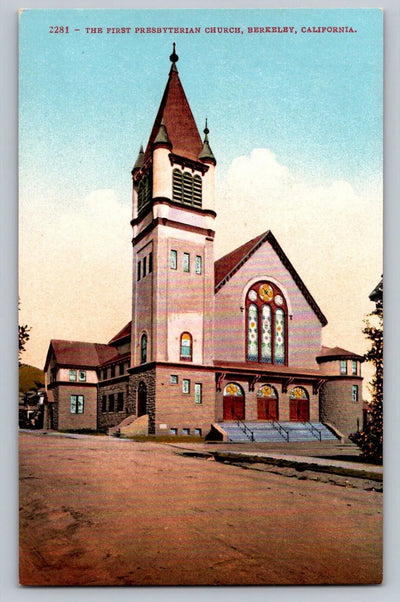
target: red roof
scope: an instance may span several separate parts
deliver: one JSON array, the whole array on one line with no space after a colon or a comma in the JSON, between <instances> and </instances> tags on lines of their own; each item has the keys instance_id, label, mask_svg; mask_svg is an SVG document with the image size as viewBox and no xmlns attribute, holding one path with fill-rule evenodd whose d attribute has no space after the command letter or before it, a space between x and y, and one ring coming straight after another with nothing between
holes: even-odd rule
<instances>
[{"instance_id":1,"label":"red roof","mask_svg":"<svg viewBox=\"0 0 400 602\"><path fill-rule=\"evenodd\" d=\"M265 242L269 242L285 267L288 270L296 284L315 313L323 326L327 324L327 320L309 291L274 236L270 230L256 237L219 259L215 263L215 292L217 293L224 285Z\"/></svg>"},{"instance_id":2,"label":"red roof","mask_svg":"<svg viewBox=\"0 0 400 602\"><path fill-rule=\"evenodd\" d=\"M333 359L346 359L350 358L359 360L360 361L364 361L363 356L344 349L339 347L329 348L325 346L322 346L322 351L320 355L316 358L318 363L319 363Z\"/></svg>"},{"instance_id":3,"label":"red roof","mask_svg":"<svg viewBox=\"0 0 400 602\"><path fill-rule=\"evenodd\" d=\"M169 139L172 144L172 151L176 154L197 161L203 146L194 118L178 75L177 68L173 65L170 70L169 77L145 152L145 160L150 156L152 149L152 145L158 133L163 118L165 125Z\"/></svg>"},{"instance_id":4,"label":"red roof","mask_svg":"<svg viewBox=\"0 0 400 602\"><path fill-rule=\"evenodd\" d=\"M132 321L130 321L110 340L108 344L111 345L115 344L116 342L121 340L125 338L131 337L131 333Z\"/></svg>"},{"instance_id":5,"label":"red roof","mask_svg":"<svg viewBox=\"0 0 400 602\"><path fill-rule=\"evenodd\" d=\"M59 340L51 340L44 370L47 370L51 355L53 352L57 364L68 366L82 366L90 368L94 368L115 356L116 352L114 347L103 344L83 342Z\"/></svg>"}]
</instances>

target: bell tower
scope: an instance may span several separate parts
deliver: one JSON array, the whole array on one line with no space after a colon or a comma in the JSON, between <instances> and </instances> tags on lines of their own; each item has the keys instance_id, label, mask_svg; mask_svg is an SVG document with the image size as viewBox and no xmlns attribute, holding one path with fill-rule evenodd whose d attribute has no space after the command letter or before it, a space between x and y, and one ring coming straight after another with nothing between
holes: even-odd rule
<instances>
[{"instance_id":1,"label":"bell tower","mask_svg":"<svg viewBox=\"0 0 400 602\"><path fill-rule=\"evenodd\" d=\"M141 147L132 171L133 189L133 218L131 222L133 233L133 278L131 371L139 375L152 367L157 372L160 366L173 365L172 373L179 379L194 369L202 369L213 364L214 264L214 237L215 203L214 174L216 162L209 143L207 121L201 138L180 80L177 65L178 59L174 44L170 60L172 64L165 89L146 148ZM156 413L160 406L156 395Z\"/></svg>"}]
</instances>

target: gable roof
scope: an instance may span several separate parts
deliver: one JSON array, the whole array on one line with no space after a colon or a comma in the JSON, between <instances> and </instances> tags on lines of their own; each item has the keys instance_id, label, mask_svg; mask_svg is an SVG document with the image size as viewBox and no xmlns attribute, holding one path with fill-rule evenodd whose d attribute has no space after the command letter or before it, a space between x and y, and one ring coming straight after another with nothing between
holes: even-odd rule
<instances>
[{"instance_id":1,"label":"gable roof","mask_svg":"<svg viewBox=\"0 0 400 602\"><path fill-rule=\"evenodd\" d=\"M131 335L131 333L132 321L130 321L108 342L108 345L115 345L116 342L120 342L124 339L130 339Z\"/></svg>"},{"instance_id":2,"label":"gable roof","mask_svg":"<svg viewBox=\"0 0 400 602\"><path fill-rule=\"evenodd\" d=\"M323 326L327 325L327 320L316 302L295 269L274 236L270 230L256 237L229 253L219 259L215 263L215 293L217 293L229 280L247 261L264 243L269 242L283 264L290 274L305 298L317 316Z\"/></svg>"},{"instance_id":3,"label":"gable roof","mask_svg":"<svg viewBox=\"0 0 400 602\"><path fill-rule=\"evenodd\" d=\"M152 147L159 131L163 119L168 137L172 145L172 151L176 154L192 160L199 161L199 155L204 147L191 110L181 83L179 77L178 71L174 63L170 70L168 80L150 136L146 149L144 161L151 155Z\"/></svg>"},{"instance_id":4,"label":"gable roof","mask_svg":"<svg viewBox=\"0 0 400 602\"><path fill-rule=\"evenodd\" d=\"M364 361L364 357L352 352L336 346L337 347L329 348L325 346L322 346L322 351L320 355L316 357L317 363L322 363L326 361L337 359L355 359L362 362Z\"/></svg>"},{"instance_id":5,"label":"gable roof","mask_svg":"<svg viewBox=\"0 0 400 602\"><path fill-rule=\"evenodd\" d=\"M94 368L115 356L116 352L114 347L104 344L73 341L59 340L51 340L44 369L46 371L50 361L51 355L53 354L58 365L67 366L79 366L89 368Z\"/></svg>"}]
</instances>

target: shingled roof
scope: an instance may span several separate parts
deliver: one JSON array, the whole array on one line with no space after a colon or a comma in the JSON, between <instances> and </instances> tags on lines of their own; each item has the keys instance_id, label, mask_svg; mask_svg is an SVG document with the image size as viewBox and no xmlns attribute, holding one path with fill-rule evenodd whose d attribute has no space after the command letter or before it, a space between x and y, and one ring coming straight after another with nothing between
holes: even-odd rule
<instances>
[{"instance_id":1,"label":"shingled roof","mask_svg":"<svg viewBox=\"0 0 400 602\"><path fill-rule=\"evenodd\" d=\"M124 339L130 339L131 335L131 333L132 321L130 321L114 336L112 338L108 343L108 345L115 345L115 343L120 342Z\"/></svg>"},{"instance_id":2,"label":"shingled roof","mask_svg":"<svg viewBox=\"0 0 400 602\"><path fill-rule=\"evenodd\" d=\"M162 120L163 120L168 137L172 145L172 152L178 155L197 161L202 150L203 144L191 110L181 83L175 63L173 63L170 70L168 80L160 105L150 136L146 149L144 161L146 161L151 154L152 150L152 146L159 132Z\"/></svg>"},{"instance_id":3,"label":"shingled roof","mask_svg":"<svg viewBox=\"0 0 400 602\"><path fill-rule=\"evenodd\" d=\"M270 230L256 237L229 253L219 259L215 263L215 293L217 293L229 280L248 260L264 243L269 242L277 254L283 264L289 272L296 284L315 313L323 326L327 325L327 320L316 302L288 258Z\"/></svg>"},{"instance_id":4,"label":"shingled roof","mask_svg":"<svg viewBox=\"0 0 400 602\"><path fill-rule=\"evenodd\" d=\"M342 348L335 346L337 347L330 348L322 345L322 351L320 355L315 358L318 363L322 363L326 361L337 359L354 359L362 362L364 361L364 357L360 355Z\"/></svg>"},{"instance_id":5,"label":"shingled roof","mask_svg":"<svg viewBox=\"0 0 400 602\"><path fill-rule=\"evenodd\" d=\"M116 351L114 347L104 344L83 342L62 340L51 340L44 369L46 371L50 361L51 355L54 354L57 364L63 366L79 366L89 368L94 368L116 356Z\"/></svg>"}]
</instances>

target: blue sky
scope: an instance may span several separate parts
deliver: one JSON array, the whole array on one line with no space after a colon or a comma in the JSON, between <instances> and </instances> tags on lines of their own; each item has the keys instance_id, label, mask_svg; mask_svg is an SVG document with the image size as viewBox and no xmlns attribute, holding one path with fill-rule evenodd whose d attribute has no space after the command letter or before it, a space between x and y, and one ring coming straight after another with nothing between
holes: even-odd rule
<instances>
[{"instance_id":1,"label":"blue sky","mask_svg":"<svg viewBox=\"0 0 400 602\"><path fill-rule=\"evenodd\" d=\"M21 322L32 325L31 339L23 361L42 366L50 338L107 342L130 318L131 278L131 170L141 144L146 145L169 74L172 43L176 41L180 77L200 131L207 115L212 149L217 160L216 258L267 229L271 229L329 320L322 342L364 352L365 340L361 332L363 316L371 310L368 296L382 274L382 12L378 10L110 10L27 10L20 17L19 121L20 271ZM134 27L201 27L201 34L134 34ZM301 33L301 27L352 27L357 33ZM247 33L247 27L295 27L296 33ZM241 27L241 34L204 33L206 27ZM132 27L131 34L106 34L106 27ZM68 26L70 34L50 34L49 27ZM104 33L86 34L85 27L102 27Z\"/></svg>"},{"instance_id":2,"label":"blue sky","mask_svg":"<svg viewBox=\"0 0 400 602\"><path fill-rule=\"evenodd\" d=\"M120 190L130 186L129 172L140 144L146 143L167 77L172 42L176 40L181 78L199 128L207 114L211 132L210 139L222 173L236 155L249 153L254 146L272 148L279 159L296 171L324 179L345 179L354 183L380 173L382 149L382 67L381 10L342 10L318 11L272 10L196 11L59 10L55 11L27 11L22 14L20 32L20 166L25 184L38 177L46 188L60 183L72 203L75 190L89 191L96 187ZM166 26L240 26L245 34L145 34L83 34L84 27L135 26ZM300 26L352 26L357 34L301 34ZM299 34L246 34L246 26L295 26ZM81 33L49 34L49 25L68 24L70 31L79 26Z\"/></svg>"}]
</instances>

